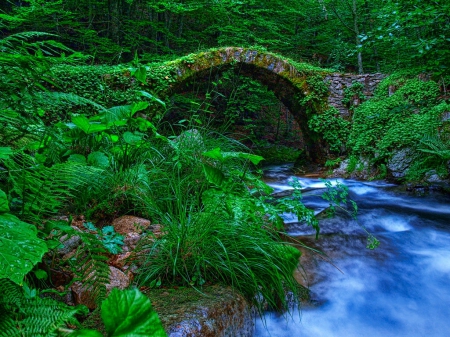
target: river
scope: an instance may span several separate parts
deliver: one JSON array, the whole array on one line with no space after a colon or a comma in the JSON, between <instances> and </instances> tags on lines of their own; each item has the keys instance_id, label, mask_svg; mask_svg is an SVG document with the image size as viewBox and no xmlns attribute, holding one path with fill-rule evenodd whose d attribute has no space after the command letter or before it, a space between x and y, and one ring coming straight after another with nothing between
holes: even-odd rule
<instances>
[{"instance_id":1,"label":"river","mask_svg":"<svg viewBox=\"0 0 450 337\"><path fill-rule=\"evenodd\" d=\"M313 229L298 222L296 218L288 214L284 215L288 234L295 237L323 251L328 256L329 262L314 253L304 253L302 260L307 276L302 278L302 282L310 287L312 299L289 317L268 312L263 320L257 319L254 337L301 337L305 336L324 337L346 336L387 337L450 336L450 196L434 193L422 196L409 194L395 185L380 181L368 182L349 180L338 180L349 187L350 196L357 204L359 209L357 222L344 214L334 218L321 221L321 235L318 240L312 239ZM319 196L325 191L323 182L317 179L299 178L304 192L303 203L319 212L329 205ZM265 175L268 183L278 192L290 190L289 181L293 179L288 165L267 168ZM374 251L366 248L366 235L361 226L365 226L381 243Z\"/></svg>"}]
</instances>

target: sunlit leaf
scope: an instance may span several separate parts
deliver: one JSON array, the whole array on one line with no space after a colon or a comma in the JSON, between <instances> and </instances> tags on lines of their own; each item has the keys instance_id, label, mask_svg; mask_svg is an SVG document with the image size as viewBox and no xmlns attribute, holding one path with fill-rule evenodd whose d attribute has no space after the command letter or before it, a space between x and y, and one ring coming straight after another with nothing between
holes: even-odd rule
<instances>
[{"instance_id":1,"label":"sunlit leaf","mask_svg":"<svg viewBox=\"0 0 450 337\"><path fill-rule=\"evenodd\" d=\"M108 336L115 337L129 337L133 336L137 337L142 336L163 337L167 336L164 330L157 314L153 309L149 299L137 289L133 289L121 291L116 288L111 291L108 298L103 302L102 307L101 314Z\"/></svg>"},{"instance_id":2,"label":"sunlit leaf","mask_svg":"<svg viewBox=\"0 0 450 337\"><path fill-rule=\"evenodd\" d=\"M44 241L38 238L36 228L32 225L21 221L16 217L10 214L0 214L0 278L7 278L20 285L22 284L24 276L31 271L35 264L41 261L42 257L47 251L47 246Z\"/></svg>"}]
</instances>

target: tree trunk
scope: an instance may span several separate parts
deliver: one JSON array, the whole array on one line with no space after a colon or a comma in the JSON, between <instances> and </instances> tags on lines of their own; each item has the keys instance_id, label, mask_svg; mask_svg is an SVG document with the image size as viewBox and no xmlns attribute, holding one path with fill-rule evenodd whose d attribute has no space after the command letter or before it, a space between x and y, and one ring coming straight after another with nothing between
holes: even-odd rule
<instances>
[{"instance_id":1,"label":"tree trunk","mask_svg":"<svg viewBox=\"0 0 450 337\"><path fill-rule=\"evenodd\" d=\"M356 46L359 49L361 44L360 37L359 38L360 33L358 23L358 15L357 11L356 0L353 0L352 6L352 10L354 27L355 38ZM357 56L358 64L358 71L359 75L364 73L363 67L362 54L360 50L358 52Z\"/></svg>"}]
</instances>

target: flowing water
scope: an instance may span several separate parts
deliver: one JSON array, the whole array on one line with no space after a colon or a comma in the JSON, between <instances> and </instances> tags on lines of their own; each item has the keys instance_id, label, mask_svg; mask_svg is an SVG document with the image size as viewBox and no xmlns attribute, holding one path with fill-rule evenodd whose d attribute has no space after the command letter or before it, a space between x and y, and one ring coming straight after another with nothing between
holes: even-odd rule
<instances>
[{"instance_id":1,"label":"flowing water","mask_svg":"<svg viewBox=\"0 0 450 337\"><path fill-rule=\"evenodd\" d=\"M351 198L357 202L359 210L357 222L344 214L321 222L321 236L317 241L311 236L314 232L311 228L299 223L293 215L285 214L288 233L325 252L331 262L324 261L319 255L306 252L302 258L307 276L301 280L311 289L311 302L287 317L268 312L265 317L265 327L261 319L257 320L255 337L303 336L326 337L379 336L383 337L450 336L450 197L436 193L424 196L414 196L402 191L397 186L383 182L363 182L348 180L338 180L348 186ZM319 212L329 205L319 196L325 191L323 182L316 179L299 178L304 191L304 203ZM267 181L278 193L291 189L288 182L294 178L290 176L288 165L269 168L266 173ZM365 249L367 236L359 225L365 226L382 244L375 250Z\"/></svg>"}]
</instances>

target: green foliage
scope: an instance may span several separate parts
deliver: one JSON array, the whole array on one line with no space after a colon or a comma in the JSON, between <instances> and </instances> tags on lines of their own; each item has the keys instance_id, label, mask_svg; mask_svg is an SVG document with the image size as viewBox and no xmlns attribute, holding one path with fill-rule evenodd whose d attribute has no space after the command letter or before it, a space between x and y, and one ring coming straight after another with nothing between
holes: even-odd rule
<instances>
[{"instance_id":1,"label":"green foliage","mask_svg":"<svg viewBox=\"0 0 450 337\"><path fill-rule=\"evenodd\" d=\"M356 106L365 101L366 100L366 96L364 95L364 91L363 91L365 87L363 83L356 81L354 81L351 86L344 89L344 96L342 100L342 102L349 110L349 111L353 112L355 108L354 102L357 101L357 105Z\"/></svg>"},{"instance_id":2,"label":"green foliage","mask_svg":"<svg viewBox=\"0 0 450 337\"><path fill-rule=\"evenodd\" d=\"M423 2L415 0L411 1L387 1L381 6L374 8L373 14L377 23L371 27L363 39L368 48L375 48L381 53L380 57L388 68L396 67L409 68L413 66L420 67L420 71L433 72L437 75L448 74L449 68L449 50L445 47L448 43L448 37L445 33L449 27L448 15L450 6L447 2ZM394 56L394 51L401 57Z\"/></svg>"},{"instance_id":3,"label":"green foliage","mask_svg":"<svg viewBox=\"0 0 450 337\"><path fill-rule=\"evenodd\" d=\"M112 254L119 254L122 250L121 246L123 246L123 236L115 232L114 227L112 226L104 226L100 232L91 222L88 222L83 225L90 231L97 232L96 237L102 242L104 247Z\"/></svg>"},{"instance_id":4,"label":"green foliage","mask_svg":"<svg viewBox=\"0 0 450 337\"><path fill-rule=\"evenodd\" d=\"M293 212L318 230L317 222L312 211L307 209L300 201L300 196L267 203L267 194L271 192L270 188L249 172L246 164L250 159L259 162L260 157L238 152L225 151L215 147L209 151L203 151L203 156L194 161L183 162L182 166L172 171L174 176L169 177L170 191L165 199L151 204L156 214L160 213L163 237L149 239L148 244L139 249L147 252L138 283L153 286L160 286L166 284L183 284L200 287L206 282L219 282L232 285L242 293L261 310L261 303L254 297L259 293L273 308L287 308L284 292L287 288L297 294L298 286L292 275L293 270L297 267L299 254L298 250L283 243L278 232L284 225L279 213ZM207 138L203 138L204 144L208 144ZM197 147L198 142L194 142L190 144Z\"/></svg>"},{"instance_id":5,"label":"green foliage","mask_svg":"<svg viewBox=\"0 0 450 337\"><path fill-rule=\"evenodd\" d=\"M313 115L308 121L308 125L310 129L318 133L326 141L330 148L330 151L337 153L341 153L345 147L348 137L350 133L350 122L349 122L341 117L339 111L335 108L332 107L322 113Z\"/></svg>"},{"instance_id":6,"label":"green foliage","mask_svg":"<svg viewBox=\"0 0 450 337\"><path fill-rule=\"evenodd\" d=\"M318 75L314 75L308 77L306 81L308 91L304 98L301 99L301 104L305 106L307 110L308 114L313 116L317 113L322 111L329 93L328 83L324 81L322 76Z\"/></svg>"},{"instance_id":7,"label":"green foliage","mask_svg":"<svg viewBox=\"0 0 450 337\"><path fill-rule=\"evenodd\" d=\"M45 337L59 336L84 337L97 337L103 334L93 330L72 330L73 326L80 327L76 316L85 315L89 312L85 306L72 307L51 298L41 297L35 289L26 293L25 289L29 289L24 284L24 289L7 280L0 280L0 336L9 337ZM109 337L142 336L167 336L156 313L151 306L150 300L136 289L124 290L113 289L108 297L102 304L102 318Z\"/></svg>"},{"instance_id":8,"label":"green foliage","mask_svg":"<svg viewBox=\"0 0 450 337\"><path fill-rule=\"evenodd\" d=\"M9 337L46 337L67 335L64 332L68 331L67 324L79 326L75 315L87 313L87 308L83 306L71 307L65 304L50 298L43 298L37 295L36 292L31 292L32 296L26 295L20 287L8 280L0 279L0 336Z\"/></svg>"},{"instance_id":9,"label":"green foliage","mask_svg":"<svg viewBox=\"0 0 450 337\"><path fill-rule=\"evenodd\" d=\"M25 276L42 258L47 251L47 246L44 241L38 238L36 228L32 225L21 221L16 217L9 213L8 201L4 192L0 189L0 232L3 234L0 237L0 245L2 248L2 253L0 257L0 282L7 282L1 279L8 279L16 283L21 285Z\"/></svg>"},{"instance_id":10,"label":"green foliage","mask_svg":"<svg viewBox=\"0 0 450 337\"><path fill-rule=\"evenodd\" d=\"M64 223L52 222L47 225L46 230L55 235L60 235L65 234L69 236L78 236L82 243L77 249L73 255L69 256L65 263L75 275L73 282L77 281L82 282L83 290L90 293L90 299L99 304L106 298L106 285L110 282L109 278L110 270L108 264L106 263L108 250L104 242L99 235L93 233L76 231L71 227Z\"/></svg>"},{"instance_id":11,"label":"green foliage","mask_svg":"<svg viewBox=\"0 0 450 337\"><path fill-rule=\"evenodd\" d=\"M410 181L421 181L431 172L437 174L440 178L445 178L449 176L448 162L450 159L450 149L449 134L441 131L441 133L427 134L421 139L418 148L420 155L415 158L406 174L406 179Z\"/></svg>"},{"instance_id":12,"label":"green foliage","mask_svg":"<svg viewBox=\"0 0 450 337\"><path fill-rule=\"evenodd\" d=\"M254 151L256 155L257 154L264 157L264 164L277 164L290 162L294 162L301 156L304 151L299 149L295 149L289 146L281 145L272 145L268 144L268 145L256 148Z\"/></svg>"},{"instance_id":13,"label":"green foliage","mask_svg":"<svg viewBox=\"0 0 450 337\"><path fill-rule=\"evenodd\" d=\"M124 291L113 289L111 293L102 305L102 318L105 325L108 336L114 337L136 336L146 336L163 337L167 336L162 326L157 314L153 309L151 305L150 300L136 289L132 289Z\"/></svg>"},{"instance_id":14,"label":"green foliage","mask_svg":"<svg viewBox=\"0 0 450 337\"><path fill-rule=\"evenodd\" d=\"M48 167L39 162L39 158L28 155L24 153L17 152L15 155L3 161L3 164L6 170L2 173L7 175L7 185L9 188L9 193L15 204L12 208L13 211L18 213L21 217L26 218L32 221L40 217L53 214L63 207L68 198L73 197L76 192L80 192L87 186L93 186L101 182L101 178L102 170L92 167L84 166L74 162L70 162L58 164Z\"/></svg>"},{"instance_id":15,"label":"green foliage","mask_svg":"<svg viewBox=\"0 0 450 337\"><path fill-rule=\"evenodd\" d=\"M185 284L200 287L206 282L219 282L231 285L242 293L261 310L261 303L254 297L259 293L272 307L276 308L279 300L282 308L287 309L288 305L284 296L284 292L287 288L297 294L297 283L291 274L297 266L300 254L298 250L281 243L276 232L261 228L256 224L244 222L244 215L235 214L234 219L211 213L191 213L187 217L177 219L166 217L163 229L166 233L163 239L158 239L142 249L148 249L148 254L139 279L139 283L156 286L160 284ZM249 206L242 202L236 202L235 207ZM235 213L244 212L243 208L235 209Z\"/></svg>"},{"instance_id":16,"label":"green foliage","mask_svg":"<svg viewBox=\"0 0 450 337\"><path fill-rule=\"evenodd\" d=\"M433 81L424 81L417 79L408 79L404 80L394 79L395 83L404 83L393 95L389 96L378 92L374 98L358 107L355 111L352 130L348 140L354 154L366 156L382 163L389 157L393 150L407 147L416 148L425 134L433 133L441 124L439 119L445 108L438 101L439 89L437 83ZM383 84L383 88L387 89L387 85ZM385 81L391 83L388 77Z\"/></svg>"}]
</instances>

